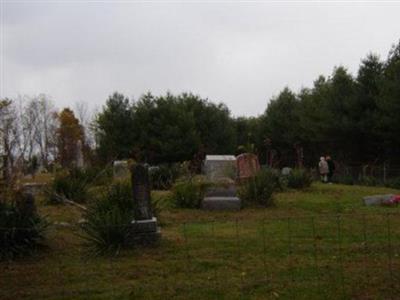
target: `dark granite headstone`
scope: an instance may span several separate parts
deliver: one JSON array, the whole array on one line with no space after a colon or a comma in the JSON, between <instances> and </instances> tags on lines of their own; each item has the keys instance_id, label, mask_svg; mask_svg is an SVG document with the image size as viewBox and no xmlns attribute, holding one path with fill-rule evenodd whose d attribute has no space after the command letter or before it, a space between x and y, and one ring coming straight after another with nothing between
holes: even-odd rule
<instances>
[{"instance_id":1,"label":"dark granite headstone","mask_svg":"<svg viewBox=\"0 0 400 300\"><path fill-rule=\"evenodd\" d=\"M147 167L141 164L135 164L131 169L131 177L133 194L134 208L134 219L131 223L131 228L129 236L129 239L132 244L152 244L160 239L160 230L157 224L157 220L153 215L151 207L151 198L150 185Z\"/></svg>"},{"instance_id":2,"label":"dark granite headstone","mask_svg":"<svg viewBox=\"0 0 400 300\"><path fill-rule=\"evenodd\" d=\"M132 167L131 174L132 174L131 178L133 191L133 199L135 206L135 220L144 220L153 218L151 207L151 202L150 185L149 180L148 171L146 167L140 164L137 164Z\"/></svg>"}]
</instances>

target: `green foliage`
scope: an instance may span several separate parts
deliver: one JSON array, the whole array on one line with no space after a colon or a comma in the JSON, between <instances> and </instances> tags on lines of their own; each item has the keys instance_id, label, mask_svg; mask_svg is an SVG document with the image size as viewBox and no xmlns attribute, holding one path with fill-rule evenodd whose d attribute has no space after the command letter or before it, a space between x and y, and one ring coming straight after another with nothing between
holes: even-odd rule
<instances>
[{"instance_id":1,"label":"green foliage","mask_svg":"<svg viewBox=\"0 0 400 300\"><path fill-rule=\"evenodd\" d=\"M170 189L175 181L180 175L180 164L162 164L157 166L149 168L149 177L152 189L159 190L165 190Z\"/></svg>"},{"instance_id":2,"label":"green foliage","mask_svg":"<svg viewBox=\"0 0 400 300\"><path fill-rule=\"evenodd\" d=\"M334 176L334 180L336 183L348 185L353 185L355 184L355 180L354 179L351 175L347 174L343 174L345 175L336 175Z\"/></svg>"},{"instance_id":3,"label":"green foliage","mask_svg":"<svg viewBox=\"0 0 400 300\"><path fill-rule=\"evenodd\" d=\"M310 186L312 182L312 177L310 173L305 169L300 169L296 168L298 169L293 169L287 177L287 185L289 188L300 189L306 188Z\"/></svg>"},{"instance_id":4,"label":"green foliage","mask_svg":"<svg viewBox=\"0 0 400 300\"><path fill-rule=\"evenodd\" d=\"M211 184L202 178L194 178L192 179L180 181L175 184L172 189L172 198L176 207L183 208L198 208L201 206L201 202L203 198L205 191L207 187L211 186Z\"/></svg>"},{"instance_id":5,"label":"green foliage","mask_svg":"<svg viewBox=\"0 0 400 300\"><path fill-rule=\"evenodd\" d=\"M117 252L127 244L128 231L128 227L133 218L134 211L131 186L129 182L120 181L113 184L101 195L91 203L85 216L86 222L82 225L83 235L88 252L92 255L100 255Z\"/></svg>"},{"instance_id":6,"label":"green foliage","mask_svg":"<svg viewBox=\"0 0 400 300\"><path fill-rule=\"evenodd\" d=\"M133 142L135 139L135 133L133 121L133 108L129 101L129 99L124 97L125 96L116 92L111 96L109 97L102 111L96 116L95 127L98 144L98 152L100 156L104 161L108 161L116 159L124 159L130 156L133 146Z\"/></svg>"},{"instance_id":7,"label":"green foliage","mask_svg":"<svg viewBox=\"0 0 400 300\"><path fill-rule=\"evenodd\" d=\"M358 183L361 185L370 186L376 186L381 185L381 181L375 177L371 176L362 176Z\"/></svg>"},{"instance_id":8,"label":"green foliage","mask_svg":"<svg viewBox=\"0 0 400 300\"><path fill-rule=\"evenodd\" d=\"M84 172L78 169L68 170L59 172L55 175L54 179L46 189L45 192L46 202L49 204L56 204L60 203L59 197L64 197L70 200L75 201L81 203L85 202L88 197L87 178L84 173Z\"/></svg>"},{"instance_id":9,"label":"green foliage","mask_svg":"<svg viewBox=\"0 0 400 300\"><path fill-rule=\"evenodd\" d=\"M400 189L400 177L397 177L389 179L385 185L388 187L396 189Z\"/></svg>"},{"instance_id":10,"label":"green foliage","mask_svg":"<svg viewBox=\"0 0 400 300\"><path fill-rule=\"evenodd\" d=\"M48 225L48 222L37 214L35 210L26 210L23 206L26 200L22 194L13 194L11 201L0 201L0 260L7 259L11 259L18 256L30 254L43 244L45 231Z\"/></svg>"},{"instance_id":11,"label":"green foliage","mask_svg":"<svg viewBox=\"0 0 400 300\"><path fill-rule=\"evenodd\" d=\"M55 204L60 203L60 196L76 202L84 202L89 198L88 190L89 186L103 185L111 182L112 178L112 170L109 168L104 169L98 168L89 168L85 169L73 168L74 169L65 170L57 173L53 181L47 188L45 192L46 199L48 204Z\"/></svg>"},{"instance_id":12,"label":"green foliage","mask_svg":"<svg viewBox=\"0 0 400 300\"><path fill-rule=\"evenodd\" d=\"M280 188L279 175L271 169L261 169L256 175L255 177L251 178L241 185L238 192L241 199L247 204L255 203L267 207L274 205L273 197L273 193Z\"/></svg>"},{"instance_id":13,"label":"green foliage","mask_svg":"<svg viewBox=\"0 0 400 300\"><path fill-rule=\"evenodd\" d=\"M225 105L212 103L197 96L190 94L173 95L168 93L164 96L155 97L149 93L142 96L137 102L130 104L128 99L121 95L116 93L108 99L108 101L102 112L97 116L96 125L96 131L99 142L98 153L105 159L130 157L133 153L149 163L154 164L178 162L192 159L195 154L201 151L212 153L226 153L233 152L235 147L235 128L228 109Z\"/></svg>"}]
</instances>

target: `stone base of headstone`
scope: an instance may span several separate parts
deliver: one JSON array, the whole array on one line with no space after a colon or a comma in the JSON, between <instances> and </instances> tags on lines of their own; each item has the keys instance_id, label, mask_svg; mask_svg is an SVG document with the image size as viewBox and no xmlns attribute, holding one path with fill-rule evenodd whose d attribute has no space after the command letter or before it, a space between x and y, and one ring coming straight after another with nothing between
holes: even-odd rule
<instances>
[{"instance_id":1,"label":"stone base of headstone","mask_svg":"<svg viewBox=\"0 0 400 300\"><path fill-rule=\"evenodd\" d=\"M363 197L363 201L364 205L369 206L376 206L383 205L389 201L394 195L392 194L386 194L384 195L375 195Z\"/></svg>"},{"instance_id":2,"label":"stone base of headstone","mask_svg":"<svg viewBox=\"0 0 400 300\"><path fill-rule=\"evenodd\" d=\"M236 192L236 187L232 183L228 184L221 184L210 188L206 192L202 202L202 208L205 210L240 210L241 206L241 200L237 197Z\"/></svg>"},{"instance_id":3,"label":"stone base of headstone","mask_svg":"<svg viewBox=\"0 0 400 300\"><path fill-rule=\"evenodd\" d=\"M230 196L226 197L221 196L217 197L218 196L214 196L210 197L205 197L203 200L202 204L202 208L205 210L240 210L241 206L241 201L238 197L234 196Z\"/></svg>"},{"instance_id":4,"label":"stone base of headstone","mask_svg":"<svg viewBox=\"0 0 400 300\"><path fill-rule=\"evenodd\" d=\"M160 229L157 225L157 218L153 217L152 219L144 220L133 220L129 229L128 242L129 244L138 245L152 245L158 242L161 237L161 233Z\"/></svg>"},{"instance_id":5,"label":"stone base of headstone","mask_svg":"<svg viewBox=\"0 0 400 300\"><path fill-rule=\"evenodd\" d=\"M22 187L24 192L30 193L34 195L35 197L45 186L46 185L42 183L38 183L30 182L28 183L24 183Z\"/></svg>"}]
</instances>

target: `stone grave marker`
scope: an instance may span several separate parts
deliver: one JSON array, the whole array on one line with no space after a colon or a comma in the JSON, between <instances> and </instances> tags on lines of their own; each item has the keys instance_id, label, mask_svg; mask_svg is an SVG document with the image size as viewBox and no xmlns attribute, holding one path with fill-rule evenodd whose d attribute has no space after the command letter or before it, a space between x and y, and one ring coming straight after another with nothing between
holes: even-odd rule
<instances>
[{"instance_id":1,"label":"stone grave marker","mask_svg":"<svg viewBox=\"0 0 400 300\"><path fill-rule=\"evenodd\" d=\"M79 139L76 145L76 155L75 160L77 169L78 168L83 168L84 166L84 159L82 147L82 143Z\"/></svg>"},{"instance_id":2,"label":"stone grave marker","mask_svg":"<svg viewBox=\"0 0 400 300\"><path fill-rule=\"evenodd\" d=\"M204 171L207 179L212 181L227 178L236 179L236 160L235 156L231 155L207 155L204 164Z\"/></svg>"},{"instance_id":3,"label":"stone grave marker","mask_svg":"<svg viewBox=\"0 0 400 300\"><path fill-rule=\"evenodd\" d=\"M392 194L385 194L381 195L377 195L367 196L363 197L363 201L364 205L369 206L378 206L383 205L391 199L394 195Z\"/></svg>"},{"instance_id":4,"label":"stone grave marker","mask_svg":"<svg viewBox=\"0 0 400 300\"><path fill-rule=\"evenodd\" d=\"M259 170L260 170L260 166L259 161L257 155L250 153L244 153L239 155L236 159L237 167L238 180L241 181L254 177Z\"/></svg>"},{"instance_id":5,"label":"stone grave marker","mask_svg":"<svg viewBox=\"0 0 400 300\"><path fill-rule=\"evenodd\" d=\"M113 164L113 172L114 178L125 178L129 177L130 171L129 173L128 161L126 160L120 160L118 161L114 161Z\"/></svg>"},{"instance_id":6,"label":"stone grave marker","mask_svg":"<svg viewBox=\"0 0 400 300\"><path fill-rule=\"evenodd\" d=\"M207 155L204 164L204 171L208 180L212 182L214 186L207 189L202 202L202 208L208 210L239 210L241 207L241 202L236 193L235 181L236 173L236 158L232 155Z\"/></svg>"},{"instance_id":7,"label":"stone grave marker","mask_svg":"<svg viewBox=\"0 0 400 300\"><path fill-rule=\"evenodd\" d=\"M292 172L292 168L288 167L283 167L281 171L281 174L284 176L289 176Z\"/></svg>"},{"instance_id":8,"label":"stone grave marker","mask_svg":"<svg viewBox=\"0 0 400 300\"><path fill-rule=\"evenodd\" d=\"M150 185L148 173L148 169L142 164L135 164L131 169L131 178L133 194L134 210L134 218L132 221L128 239L130 243L137 244L151 244L159 240L160 236L160 230L157 224L157 219L153 215L151 207L151 200Z\"/></svg>"}]
</instances>

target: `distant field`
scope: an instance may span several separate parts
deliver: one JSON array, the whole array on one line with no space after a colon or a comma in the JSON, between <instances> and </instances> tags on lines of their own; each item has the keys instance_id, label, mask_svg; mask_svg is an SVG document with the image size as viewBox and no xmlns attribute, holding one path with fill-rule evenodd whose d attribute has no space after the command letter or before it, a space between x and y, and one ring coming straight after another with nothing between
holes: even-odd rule
<instances>
[{"instance_id":1,"label":"distant field","mask_svg":"<svg viewBox=\"0 0 400 300\"><path fill-rule=\"evenodd\" d=\"M276 194L276 208L246 208L239 212L207 212L199 210L167 209L161 213L162 241L158 247L123 250L118 257L87 258L76 225L82 214L73 206L40 206L40 212L54 222L67 222L74 225L70 227L51 226L48 233L48 248L34 257L0 265L0 299L331 299L400 299L400 293L400 247L400 217L399 208L379 207L364 207L361 202L361 196L382 193L400 193L399 191L384 188L334 185L316 184L304 192L288 191ZM162 197L165 193L155 192L154 197Z\"/></svg>"}]
</instances>

